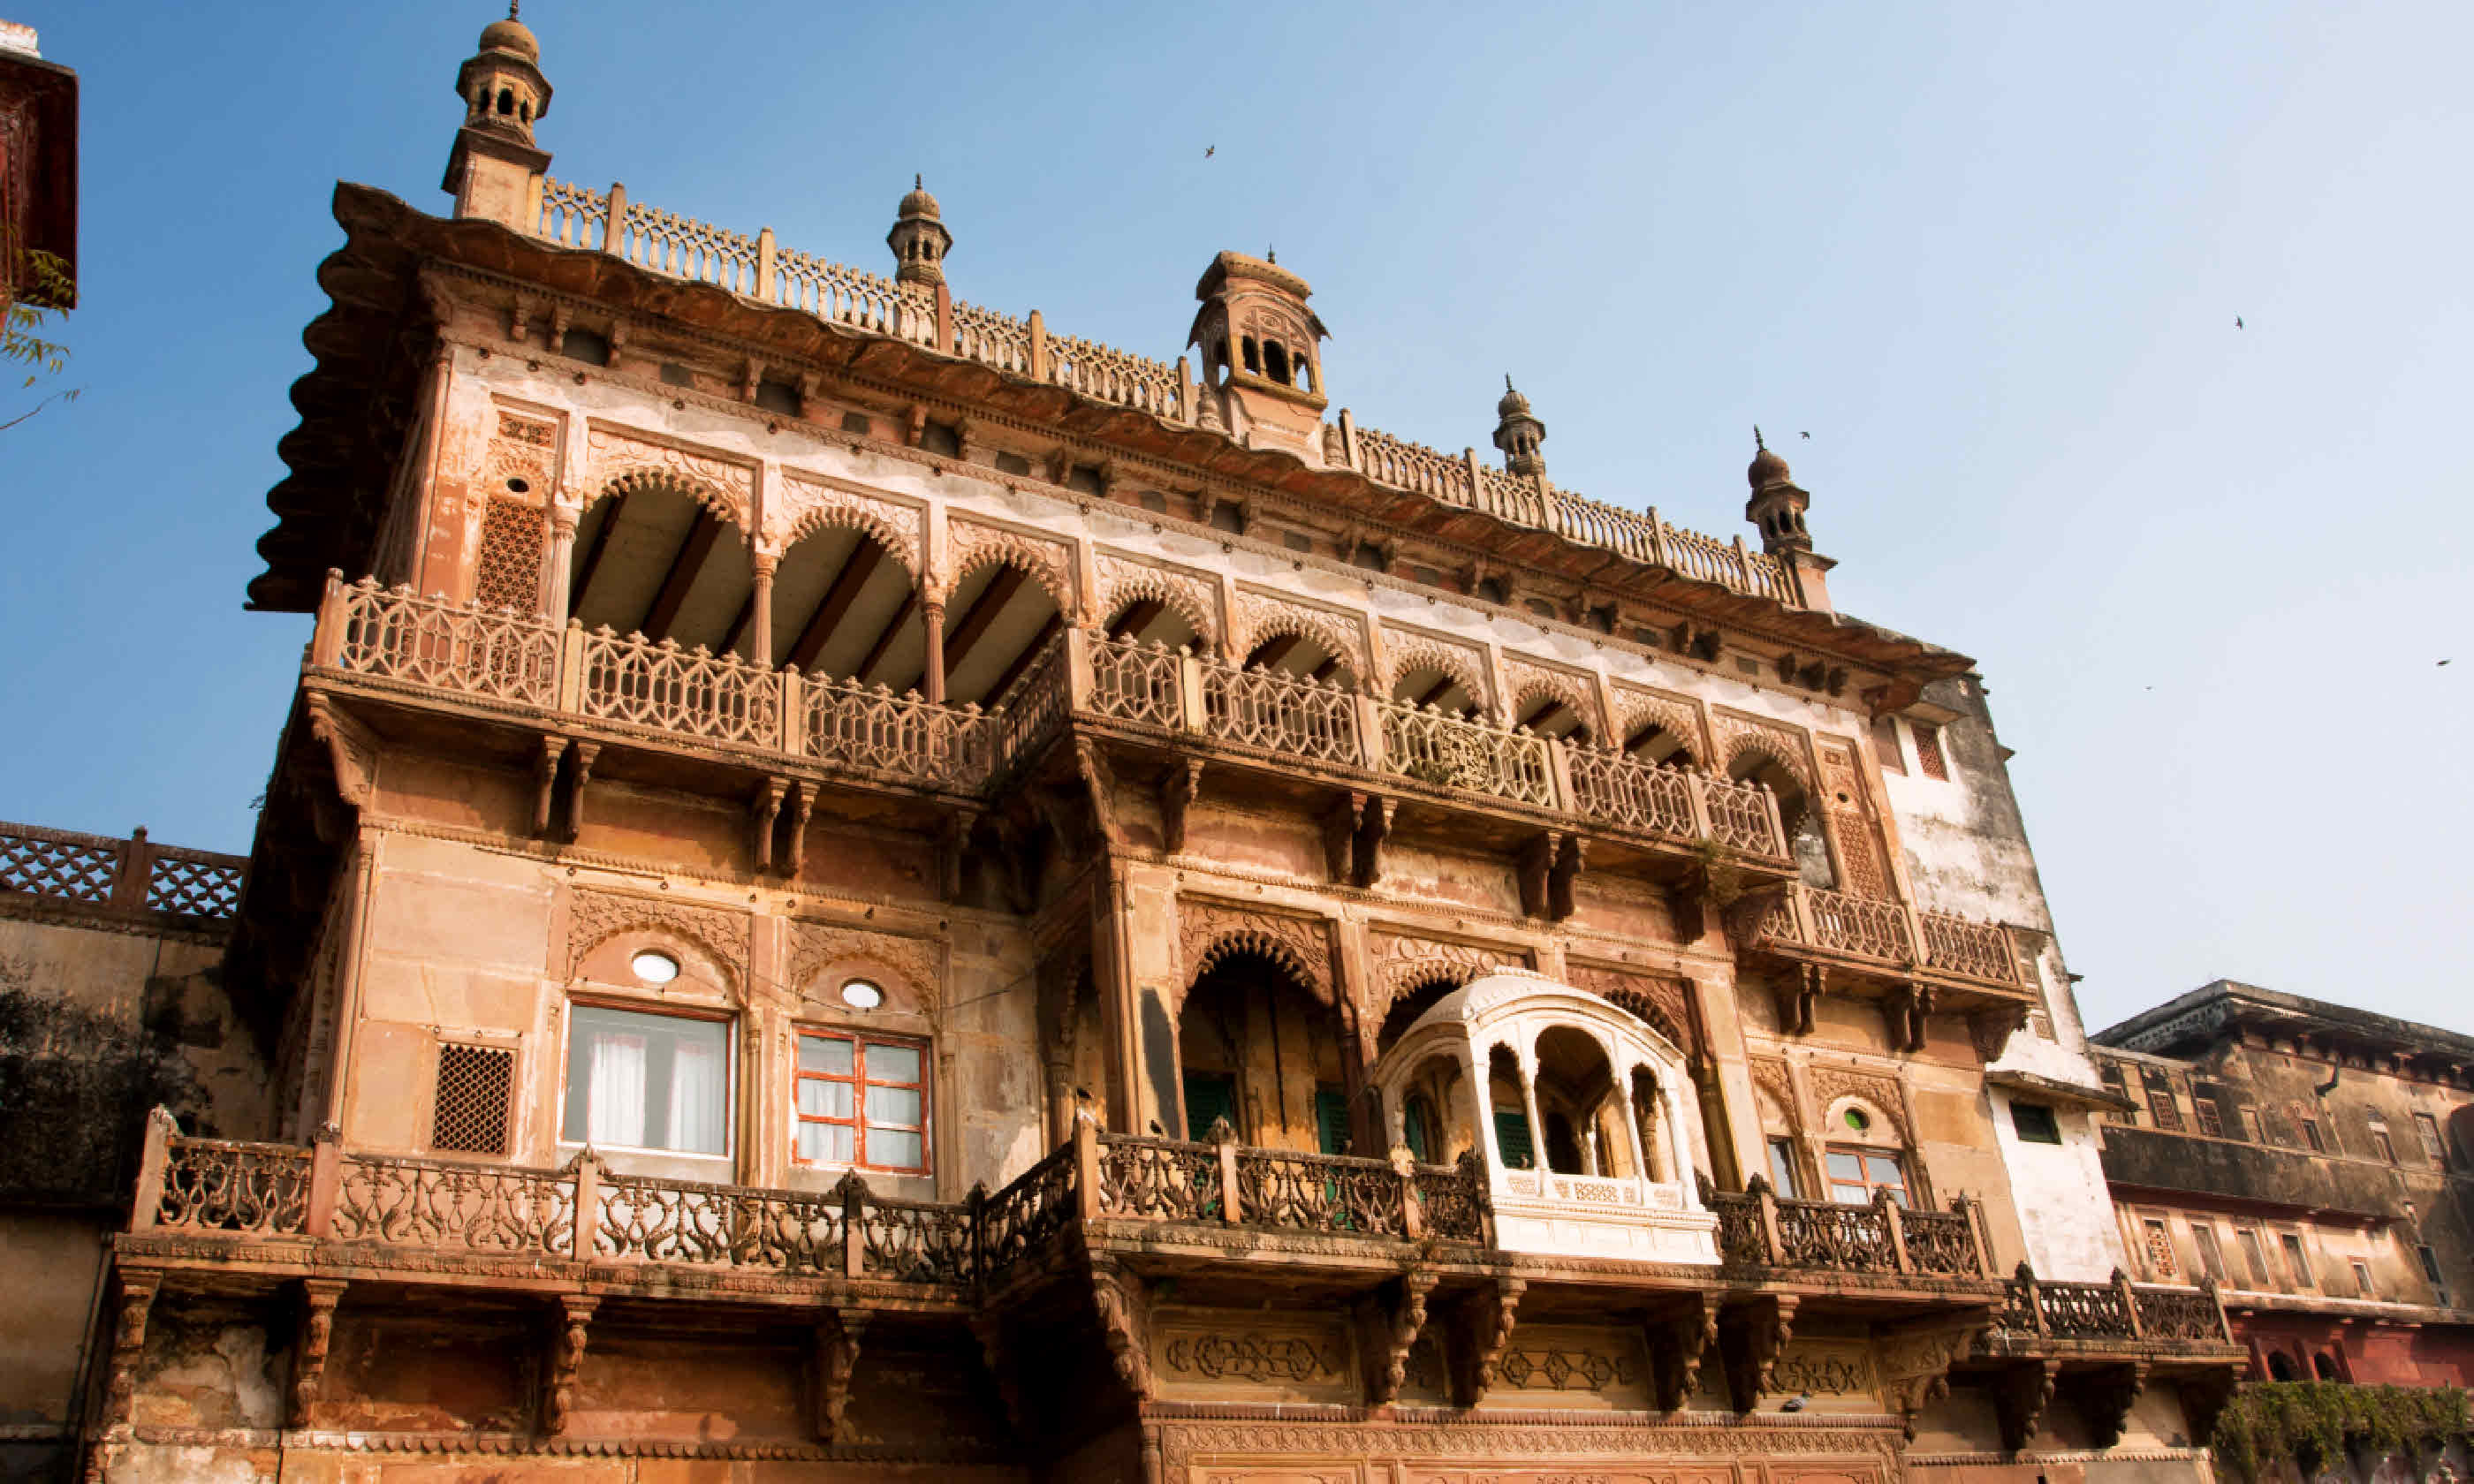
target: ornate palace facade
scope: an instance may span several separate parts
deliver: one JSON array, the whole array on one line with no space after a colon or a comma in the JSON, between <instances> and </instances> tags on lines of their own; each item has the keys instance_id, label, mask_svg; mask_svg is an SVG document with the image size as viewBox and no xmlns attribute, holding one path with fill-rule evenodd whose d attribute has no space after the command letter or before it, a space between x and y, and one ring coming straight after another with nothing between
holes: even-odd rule
<instances>
[{"instance_id":1,"label":"ornate palace facade","mask_svg":"<svg viewBox=\"0 0 2474 1484\"><path fill-rule=\"evenodd\" d=\"M2244 1360L2211 1287L2123 1277L2091 1113L2121 1106L2092 1070L1981 690L1968 658L1835 612L1787 465L1764 449L1749 467L1750 544L1574 495L1546 477L1543 421L1507 388L1489 458L1414 445L1332 410L1306 280L1273 261L1223 252L1198 282L1190 362L1144 359L952 297L940 204L921 189L898 204L889 278L552 178L536 129L552 103L536 38L511 18L461 68L448 217L344 184L319 316L253 605L316 617L221 973L266 1060L263 1124L239 1140L155 1121L110 1256L86 1456L98 1476L290 1479L1766 1480L2201 1475L2208 1423Z\"/></svg>"}]
</instances>

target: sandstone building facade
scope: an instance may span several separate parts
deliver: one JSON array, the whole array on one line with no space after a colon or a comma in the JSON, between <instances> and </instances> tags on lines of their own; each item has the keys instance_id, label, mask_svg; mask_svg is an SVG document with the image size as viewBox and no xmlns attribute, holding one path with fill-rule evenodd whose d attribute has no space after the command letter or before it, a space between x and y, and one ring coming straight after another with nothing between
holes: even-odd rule
<instances>
[{"instance_id":1,"label":"sandstone building facade","mask_svg":"<svg viewBox=\"0 0 2474 1484\"><path fill-rule=\"evenodd\" d=\"M2145 1279L2214 1279L2257 1378L2466 1386L2474 1377L2474 1314L2465 1307L2474 1272L2474 1183L2467 1170L2474 1038L2252 986L2219 980L2102 1031L2094 1051L2101 1078L2125 1103L2103 1129L2105 1173L2115 1195L2123 1243Z\"/></svg>"},{"instance_id":2,"label":"sandstone building facade","mask_svg":"<svg viewBox=\"0 0 2474 1484\"><path fill-rule=\"evenodd\" d=\"M332 255L252 605L315 621L218 977L264 1066L256 1127L174 1109L149 1124L106 1281L81 1430L91 1477L239 1479L1727 1480L1727 1484L2201 1476L2210 1420L2245 1360L2211 1285L2126 1277L2095 1118L2122 1106L2092 1068L1979 681L1965 657L1837 613L1788 466L1757 449L1740 537L1724 541L1555 487L1536 409L1507 386L1487 458L1417 446L1334 411L1307 281L1273 260L1222 252L1198 281L1187 361L1139 357L953 297L942 206L916 188L895 209L889 278L552 177L540 130L553 99L537 38L511 17L460 68L448 217L344 184Z\"/></svg>"}]
</instances>

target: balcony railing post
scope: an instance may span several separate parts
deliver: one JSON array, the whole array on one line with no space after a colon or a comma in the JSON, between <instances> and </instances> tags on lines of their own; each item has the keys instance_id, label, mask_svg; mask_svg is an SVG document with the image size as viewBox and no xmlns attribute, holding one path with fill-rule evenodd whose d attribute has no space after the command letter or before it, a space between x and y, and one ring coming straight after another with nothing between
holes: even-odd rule
<instances>
[{"instance_id":1,"label":"balcony railing post","mask_svg":"<svg viewBox=\"0 0 2474 1484\"><path fill-rule=\"evenodd\" d=\"M1921 966L1931 963L1920 911L1912 899L1902 899L1900 903L1908 935L1908 960Z\"/></svg>"},{"instance_id":2,"label":"balcony railing post","mask_svg":"<svg viewBox=\"0 0 2474 1484\"><path fill-rule=\"evenodd\" d=\"M1241 1220L1238 1168L1238 1145L1233 1128L1223 1118L1215 1122L1212 1132L1216 1148L1221 1209L1224 1223L1233 1225Z\"/></svg>"},{"instance_id":3,"label":"balcony railing post","mask_svg":"<svg viewBox=\"0 0 2474 1484\"><path fill-rule=\"evenodd\" d=\"M1367 770L1378 773L1384 771L1386 751L1384 730L1382 726L1382 704L1371 695L1362 692L1355 697L1359 749L1363 765Z\"/></svg>"},{"instance_id":4,"label":"balcony railing post","mask_svg":"<svg viewBox=\"0 0 2474 1484\"><path fill-rule=\"evenodd\" d=\"M1764 1251L1769 1265L1775 1267L1785 1266L1785 1256L1780 1232L1776 1194L1766 1180L1757 1178L1755 1192L1758 1202L1758 1212Z\"/></svg>"},{"instance_id":5,"label":"balcony railing post","mask_svg":"<svg viewBox=\"0 0 2474 1484\"><path fill-rule=\"evenodd\" d=\"M1711 776L1698 771L1686 771L1685 775L1686 780L1686 793L1691 825L1692 836L1696 841L1713 839L1712 814L1708 795L1712 783Z\"/></svg>"},{"instance_id":6,"label":"balcony railing post","mask_svg":"<svg viewBox=\"0 0 2474 1484\"><path fill-rule=\"evenodd\" d=\"M1076 625L1064 633L1068 709L1077 714L1090 711L1094 677L1092 652L1093 634L1087 630Z\"/></svg>"},{"instance_id":7,"label":"balcony railing post","mask_svg":"<svg viewBox=\"0 0 2474 1484\"><path fill-rule=\"evenodd\" d=\"M149 1113L133 1192L128 1230L133 1233L153 1229L158 1223L168 1164L168 1139L178 1133L177 1119L168 1109L158 1104Z\"/></svg>"},{"instance_id":8,"label":"balcony railing post","mask_svg":"<svg viewBox=\"0 0 2474 1484\"><path fill-rule=\"evenodd\" d=\"M1208 727L1207 703L1204 687L1201 658L1189 649L1179 652L1178 674L1181 724L1186 731L1199 734L1206 731Z\"/></svg>"},{"instance_id":9,"label":"balcony railing post","mask_svg":"<svg viewBox=\"0 0 2474 1484\"><path fill-rule=\"evenodd\" d=\"M1033 380L1044 383L1049 379L1050 360L1043 314L1034 308L1028 316L1028 351L1030 375Z\"/></svg>"},{"instance_id":10,"label":"balcony railing post","mask_svg":"<svg viewBox=\"0 0 2474 1484\"><path fill-rule=\"evenodd\" d=\"M346 585L340 569L330 568L327 572L311 645L311 664L321 667L334 667L339 663L344 645L347 617Z\"/></svg>"},{"instance_id":11,"label":"balcony railing post","mask_svg":"<svg viewBox=\"0 0 2474 1484\"><path fill-rule=\"evenodd\" d=\"M330 1234L333 1212L339 1192L342 1155L340 1130L332 1123L321 1127L313 1137L310 1178L303 1225L304 1235L323 1239Z\"/></svg>"},{"instance_id":12,"label":"balcony railing post","mask_svg":"<svg viewBox=\"0 0 2474 1484\"><path fill-rule=\"evenodd\" d=\"M775 679L779 688L781 714L780 750L787 754L800 755L804 754L807 738L807 708L804 703L804 686L796 666L784 666L776 672Z\"/></svg>"},{"instance_id":13,"label":"balcony railing post","mask_svg":"<svg viewBox=\"0 0 2474 1484\"><path fill-rule=\"evenodd\" d=\"M586 634L581 620L571 618L561 636L556 685L556 710L566 714L581 714L585 673Z\"/></svg>"},{"instance_id":14,"label":"balcony railing post","mask_svg":"<svg viewBox=\"0 0 2474 1484\"><path fill-rule=\"evenodd\" d=\"M865 1268L865 1208L868 1192L865 1183L855 1174L845 1175L839 1185L843 1210L844 1276L854 1280L863 1277Z\"/></svg>"},{"instance_id":15,"label":"balcony railing post","mask_svg":"<svg viewBox=\"0 0 2474 1484\"><path fill-rule=\"evenodd\" d=\"M1760 795L1769 827L1769 837L1781 855L1792 856L1792 850L1785 833L1776 795L1765 785L1760 785Z\"/></svg>"},{"instance_id":16,"label":"balcony railing post","mask_svg":"<svg viewBox=\"0 0 2474 1484\"><path fill-rule=\"evenodd\" d=\"M2122 1269L2116 1268L2112 1275L2112 1282L2121 1300L2131 1339L2144 1338L2144 1328L2138 1311L2137 1297L2130 1279Z\"/></svg>"},{"instance_id":17,"label":"balcony railing post","mask_svg":"<svg viewBox=\"0 0 2474 1484\"><path fill-rule=\"evenodd\" d=\"M1979 1276L1990 1278L1996 1276L1986 1219L1981 1199L1972 1196L1962 1196L1960 1209L1968 1215L1971 1240L1976 1252L1977 1270Z\"/></svg>"},{"instance_id":18,"label":"balcony railing post","mask_svg":"<svg viewBox=\"0 0 2474 1484\"><path fill-rule=\"evenodd\" d=\"M1733 548L1740 585L1736 590L1749 593L1757 590L1753 578L1748 551L1742 537L1738 534L1734 538Z\"/></svg>"},{"instance_id":19,"label":"balcony railing post","mask_svg":"<svg viewBox=\"0 0 2474 1484\"><path fill-rule=\"evenodd\" d=\"M1078 1219L1087 1221L1102 1214L1102 1189L1097 1123L1078 1110L1074 1122L1072 1140Z\"/></svg>"},{"instance_id":20,"label":"balcony railing post","mask_svg":"<svg viewBox=\"0 0 2474 1484\"><path fill-rule=\"evenodd\" d=\"M109 898L109 906L125 911L139 911L146 907L156 851L149 842L147 829L139 826L119 849L119 861Z\"/></svg>"},{"instance_id":21,"label":"balcony railing post","mask_svg":"<svg viewBox=\"0 0 2474 1484\"><path fill-rule=\"evenodd\" d=\"M1807 888L1800 882L1790 883L1787 898L1798 941L1807 945L1817 945L1820 941L1817 936Z\"/></svg>"},{"instance_id":22,"label":"balcony railing post","mask_svg":"<svg viewBox=\"0 0 2474 1484\"><path fill-rule=\"evenodd\" d=\"M772 302L776 269L776 239L772 228L768 226L761 228L758 240L757 272L755 297L766 301Z\"/></svg>"},{"instance_id":23,"label":"balcony railing post","mask_svg":"<svg viewBox=\"0 0 2474 1484\"><path fill-rule=\"evenodd\" d=\"M1883 1219L1891 1250L1895 1270L1902 1275L1913 1273L1913 1265L1904 1241L1903 1212L1898 1203L1888 1198L1886 1187L1877 1187L1875 1200Z\"/></svg>"},{"instance_id":24,"label":"balcony railing post","mask_svg":"<svg viewBox=\"0 0 2474 1484\"><path fill-rule=\"evenodd\" d=\"M1571 777L1567 747L1558 739L1541 739L1548 759L1553 806L1563 813L1579 813Z\"/></svg>"},{"instance_id":25,"label":"balcony railing post","mask_svg":"<svg viewBox=\"0 0 2474 1484\"><path fill-rule=\"evenodd\" d=\"M2236 1343L2223 1302L2220 1281L2213 1275L2209 1275L2202 1281L2201 1289L2208 1299L2214 1311L2220 1339L2227 1344Z\"/></svg>"},{"instance_id":26,"label":"balcony railing post","mask_svg":"<svg viewBox=\"0 0 2474 1484\"><path fill-rule=\"evenodd\" d=\"M1413 1242L1422 1239L1426 1225L1416 1178L1414 1157L1405 1148L1395 1147L1392 1154L1392 1163L1401 1185L1402 1237Z\"/></svg>"},{"instance_id":27,"label":"balcony railing post","mask_svg":"<svg viewBox=\"0 0 2474 1484\"><path fill-rule=\"evenodd\" d=\"M623 183L614 182L607 195L607 215L603 251L613 255L626 257L624 239L627 198Z\"/></svg>"},{"instance_id":28,"label":"balcony railing post","mask_svg":"<svg viewBox=\"0 0 2474 1484\"><path fill-rule=\"evenodd\" d=\"M2025 1294L2034 1331L2040 1335L2049 1335L2050 1327L2041 1297L2041 1286L2030 1265L2024 1259L2019 1265L2016 1276Z\"/></svg>"},{"instance_id":29,"label":"balcony railing post","mask_svg":"<svg viewBox=\"0 0 2474 1484\"><path fill-rule=\"evenodd\" d=\"M600 1212L600 1162L596 1154L588 1146L573 1161L573 1206L570 1257L584 1263L593 1259L597 1239Z\"/></svg>"}]
</instances>

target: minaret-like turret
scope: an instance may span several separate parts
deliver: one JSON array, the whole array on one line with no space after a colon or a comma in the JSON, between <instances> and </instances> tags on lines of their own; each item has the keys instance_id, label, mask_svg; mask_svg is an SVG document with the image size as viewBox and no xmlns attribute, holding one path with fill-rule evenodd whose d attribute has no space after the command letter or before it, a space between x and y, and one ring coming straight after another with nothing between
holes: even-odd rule
<instances>
[{"instance_id":1,"label":"minaret-like turret","mask_svg":"<svg viewBox=\"0 0 2474 1484\"><path fill-rule=\"evenodd\" d=\"M1505 394L1498 403L1499 423L1492 436L1492 442L1505 457L1507 468L1514 474L1542 480L1546 472L1541 447L1546 436L1545 424L1533 414L1529 400L1516 391L1507 373Z\"/></svg>"},{"instance_id":2,"label":"minaret-like turret","mask_svg":"<svg viewBox=\"0 0 2474 1484\"><path fill-rule=\"evenodd\" d=\"M1768 449L1758 427L1754 428L1758 452L1746 470L1751 492L1744 514L1761 532L1764 551L1774 554L1791 551L1809 552L1813 546L1804 519L1810 495L1792 482L1788 464L1779 455Z\"/></svg>"},{"instance_id":3,"label":"minaret-like turret","mask_svg":"<svg viewBox=\"0 0 2474 1484\"><path fill-rule=\"evenodd\" d=\"M1329 333L1306 304L1312 291L1304 279L1277 266L1275 260L1224 251L1198 282L1196 298L1202 302L1190 329L1189 344L1201 349L1204 399L1223 399L1228 432L1253 444L1285 446L1301 453L1320 446L1321 414L1327 404L1320 358L1320 341Z\"/></svg>"},{"instance_id":4,"label":"minaret-like turret","mask_svg":"<svg viewBox=\"0 0 2474 1484\"><path fill-rule=\"evenodd\" d=\"M942 262L954 239L942 223L940 207L935 198L925 190L923 178L914 174L914 190L902 198L896 222L885 240L896 257L896 281L934 286L944 282Z\"/></svg>"},{"instance_id":5,"label":"minaret-like turret","mask_svg":"<svg viewBox=\"0 0 2474 1484\"><path fill-rule=\"evenodd\" d=\"M511 3L507 17L491 23L481 32L477 51L460 67L455 89L465 104L465 116L451 152L442 188L456 196L456 217L481 217L524 231L539 180L551 157L535 144L533 124L549 110L552 89L539 68L540 49L536 36L519 20L517 3Z\"/></svg>"}]
</instances>

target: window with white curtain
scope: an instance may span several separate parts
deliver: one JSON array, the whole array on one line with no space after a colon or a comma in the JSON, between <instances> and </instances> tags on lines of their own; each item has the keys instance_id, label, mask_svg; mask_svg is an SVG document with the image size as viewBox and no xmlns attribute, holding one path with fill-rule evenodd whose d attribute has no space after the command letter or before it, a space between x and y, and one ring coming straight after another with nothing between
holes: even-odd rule
<instances>
[{"instance_id":1,"label":"window with white curtain","mask_svg":"<svg viewBox=\"0 0 2474 1484\"><path fill-rule=\"evenodd\" d=\"M729 1082L729 1022L576 1004L570 1011L563 1137L566 1142L705 1155L727 1154Z\"/></svg>"}]
</instances>

